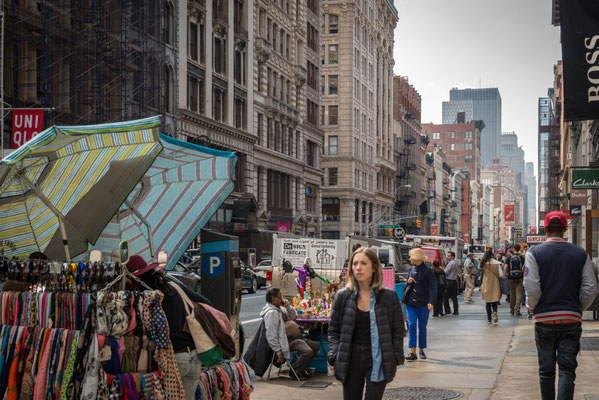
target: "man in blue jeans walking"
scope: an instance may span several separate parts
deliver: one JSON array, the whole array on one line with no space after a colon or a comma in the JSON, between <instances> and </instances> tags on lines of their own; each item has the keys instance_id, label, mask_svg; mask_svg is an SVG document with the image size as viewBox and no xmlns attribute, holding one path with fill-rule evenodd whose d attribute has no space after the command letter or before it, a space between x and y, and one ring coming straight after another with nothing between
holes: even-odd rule
<instances>
[{"instance_id":1,"label":"man in blue jeans walking","mask_svg":"<svg viewBox=\"0 0 599 400\"><path fill-rule=\"evenodd\" d=\"M543 400L555 399L556 361L559 367L558 400L573 400L577 365L577 357L580 347L582 313L592 302L597 292L597 282L590 259L585 250L564 240L563 236L567 226L567 220L563 213L555 211L547 214L544 223L547 239L545 243L532 247L526 254L524 285L527 293L528 307L532 313L535 323L535 338L537 347L541 395Z\"/></svg>"}]
</instances>

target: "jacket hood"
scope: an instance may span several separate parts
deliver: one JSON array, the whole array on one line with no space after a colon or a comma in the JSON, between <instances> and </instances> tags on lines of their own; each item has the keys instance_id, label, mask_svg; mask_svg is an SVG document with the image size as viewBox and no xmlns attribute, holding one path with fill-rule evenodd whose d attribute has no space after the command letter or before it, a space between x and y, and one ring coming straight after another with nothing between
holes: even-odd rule
<instances>
[{"instance_id":1,"label":"jacket hood","mask_svg":"<svg viewBox=\"0 0 599 400\"><path fill-rule=\"evenodd\" d=\"M266 313L274 311L277 312L282 313L282 311L277 307L272 304L267 302L263 308L260 313L260 317L263 318Z\"/></svg>"}]
</instances>

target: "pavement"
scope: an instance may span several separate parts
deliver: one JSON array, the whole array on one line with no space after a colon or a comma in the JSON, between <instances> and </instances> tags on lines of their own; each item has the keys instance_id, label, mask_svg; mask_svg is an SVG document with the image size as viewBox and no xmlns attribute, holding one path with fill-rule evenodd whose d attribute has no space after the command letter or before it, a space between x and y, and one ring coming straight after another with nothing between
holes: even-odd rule
<instances>
[{"instance_id":1,"label":"pavement","mask_svg":"<svg viewBox=\"0 0 599 400\"><path fill-rule=\"evenodd\" d=\"M449 315L441 317L431 317L428 326L428 337L427 360L418 360L399 367L394 381L388 384L385 399L439 399L460 398L472 400L539 399L538 369L533 322L527 319L525 314L521 317L510 316L509 305L504 300L499 307L499 323L488 324L484 304L477 289L473 297L474 304L464 304L462 295L459 299L459 316ZM342 400L342 386L334 377L319 373L309 381L331 382L325 389L300 388L304 382L291 381L284 370L279 378L274 367L270 379L266 381L252 375L253 390L251 400L272 400L276 399L295 400ZM578 358L575 399L586 400L599 400L599 322L592 319L592 313L586 312L584 316L582 348ZM404 351L408 352L406 336Z\"/></svg>"}]
</instances>

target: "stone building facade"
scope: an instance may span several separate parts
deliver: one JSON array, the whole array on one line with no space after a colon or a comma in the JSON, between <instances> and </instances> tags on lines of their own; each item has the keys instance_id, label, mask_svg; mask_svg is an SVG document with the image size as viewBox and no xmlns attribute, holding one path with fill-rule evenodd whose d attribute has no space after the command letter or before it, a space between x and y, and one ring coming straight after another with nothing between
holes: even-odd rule
<instances>
[{"instance_id":1,"label":"stone building facade","mask_svg":"<svg viewBox=\"0 0 599 400\"><path fill-rule=\"evenodd\" d=\"M321 112L321 120L325 135L325 148L322 165L325 174L323 190L323 215L322 238L341 238L349 234L376 235L378 222L393 216L393 200L396 188L393 146L393 54L394 32L398 19L398 13L391 0L361 0L354 2L337 2L324 0L323 4L322 61L322 108L315 113Z\"/></svg>"},{"instance_id":2,"label":"stone building facade","mask_svg":"<svg viewBox=\"0 0 599 400\"><path fill-rule=\"evenodd\" d=\"M310 236L319 236L321 223L321 185L323 173L320 167L320 157L324 144L320 117L321 35L322 17L320 0L311 0L306 3L297 1L283 0L273 2L257 0L254 9L255 57L253 61L254 97L253 127L256 137L254 175L258 178L254 191L258 206L258 227L273 230L288 230L293 233Z\"/></svg>"}]
</instances>

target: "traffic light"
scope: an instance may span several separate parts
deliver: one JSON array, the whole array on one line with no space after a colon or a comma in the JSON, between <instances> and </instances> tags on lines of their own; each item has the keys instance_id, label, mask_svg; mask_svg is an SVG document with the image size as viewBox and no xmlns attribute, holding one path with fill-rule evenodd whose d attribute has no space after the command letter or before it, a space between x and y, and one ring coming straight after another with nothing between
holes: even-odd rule
<instances>
[{"instance_id":1,"label":"traffic light","mask_svg":"<svg viewBox=\"0 0 599 400\"><path fill-rule=\"evenodd\" d=\"M416 219L415 222L417 228L420 228L421 226L421 221L418 219Z\"/></svg>"},{"instance_id":2,"label":"traffic light","mask_svg":"<svg viewBox=\"0 0 599 400\"><path fill-rule=\"evenodd\" d=\"M387 229L387 232L388 236L392 237L393 235L393 230L391 229Z\"/></svg>"}]
</instances>

